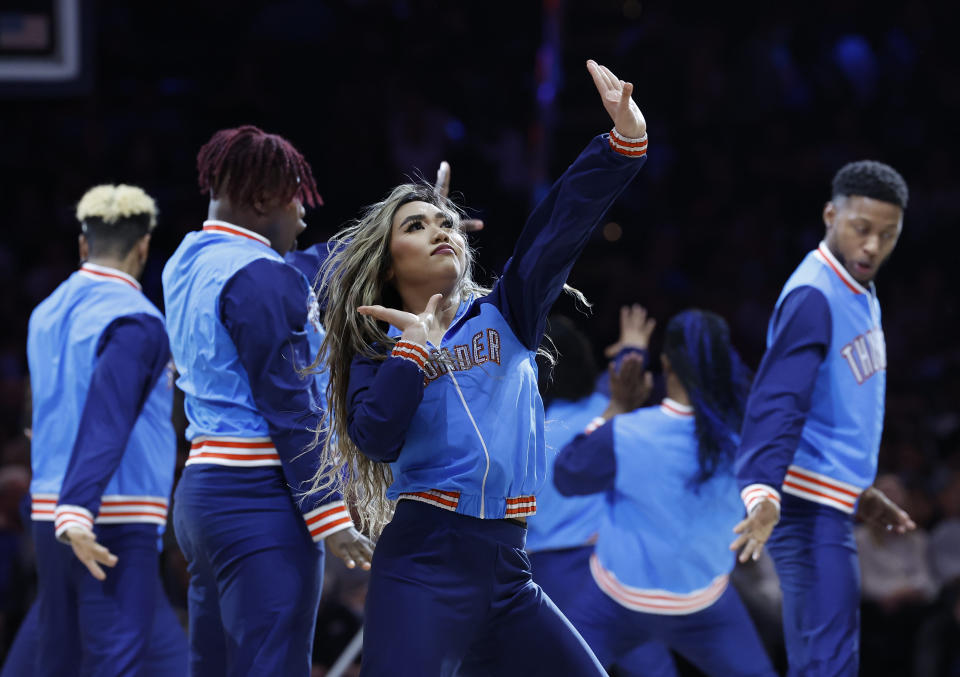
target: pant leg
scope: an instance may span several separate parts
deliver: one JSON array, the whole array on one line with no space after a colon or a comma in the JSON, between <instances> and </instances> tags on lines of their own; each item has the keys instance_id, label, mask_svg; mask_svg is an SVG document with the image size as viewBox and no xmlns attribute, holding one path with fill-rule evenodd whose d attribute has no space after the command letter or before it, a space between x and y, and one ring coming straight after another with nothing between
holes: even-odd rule
<instances>
[{"instance_id":1,"label":"pant leg","mask_svg":"<svg viewBox=\"0 0 960 677\"><path fill-rule=\"evenodd\" d=\"M658 641L649 641L632 648L607 648L611 634L602 628L595 630L592 623L584 632L571 616L572 611L583 605L585 593L592 592L591 587L601 594L589 574L589 559L595 548L591 545L576 548L535 552L528 554L532 567L533 579L580 632L602 664L608 667L615 664L621 677L678 677L675 664L668 648ZM597 603L596 599L590 594L591 604ZM583 612L577 611L579 619Z\"/></svg>"},{"instance_id":2,"label":"pant leg","mask_svg":"<svg viewBox=\"0 0 960 677\"><path fill-rule=\"evenodd\" d=\"M227 675L231 677L250 675L270 675L309 676L311 670L312 644L321 588L321 553L308 535L299 515L287 510L286 514L271 514L267 520L262 513L256 516L262 522L242 539L231 544L235 550L243 550L235 557L226 553L214 558L222 621L227 640ZM244 515L242 521L248 524L252 516Z\"/></svg>"},{"instance_id":3,"label":"pant leg","mask_svg":"<svg viewBox=\"0 0 960 677\"><path fill-rule=\"evenodd\" d=\"M188 674L192 677L222 677L226 675L226 650L225 631L221 622L219 595L213 569L199 539L200 533L195 517L201 512L204 501L192 489L189 477L185 473L177 487L173 509L173 521L178 544L185 557L190 578L188 592Z\"/></svg>"},{"instance_id":4,"label":"pant leg","mask_svg":"<svg viewBox=\"0 0 960 677\"><path fill-rule=\"evenodd\" d=\"M675 662L669 648L660 641L652 640L644 643L616 659L615 664L619 677L680 677Z\"/></svg>"},{"instance_id":5,"label":"pant leg","mask_svg":"<svg viewBox=\"0 0 960 677\"><path fill-rule=\"evenodd\" d=\"M76 674L84 658L81 644L76 593L72 568L76 560L71 547L56 540L53 522L34 521L32 527L36 551L38 584L38 595L35 603L38 629L34 674L40 677L59 677L63 675Z\"/></svg>"},{"instance_id":6,"label":"pant leg","mask_svg":"<svg viewBox=\"0 0 960 677\"><path fill-rule=\"evenodd\" d=\"M159 567L157 547L157 526L148 524L96 525L97 540L117 556L118 560L116 567L105 568L106 580L97 581L78 559L73 564L77 591L81 638L86 658L81 674L93 677L136 677L146 662L154 618Z\"/></svg>"},{"instance_id":7,"label":"pant leg","mask_svg":"<svg viewBox=\"0 0 960 677\"><path fill-rule=\"evenodd\" d=\"M584 639L550 599L532 580L529 561L522 547L512 547L508 544L499 544L495 573L495 583L493 604L480 637L471 647L458 674L467 677L486 675L548 676L561 675L572 677L607 675L602 666Z\"/></svg>"},{"instance_id":8,"label":"pant leg","mask_svg":"<svg viewBox=\"0 0 960 677\"><path fill-rule=\"evenodd\" d=\"M442 510L410 501L401 501L390 524L384 529L374 552L364 617L364 650L360 673L365 677L448 677L454 674L483 620L490 601L491 575L496 559L496 544L477 538L457 525L456 517L466 526L471 518L445 514Z\"/></svg>"},{"instance_id":9,"label":"pant leg","mask_svg":"<svg viewBox=\"0 0 960 677\"><path fill-rule=\"evenodd\" d=\"M191 612L198 607L206 618L191 621L191 652L191 669L195 675L277 675L306 677L310 673L312 644L321 586L322 548L313 542L279 468L233 468L217 466L188 466L181 477L175 508L175 523L191 569ZM215 651L209 651L201 645L203 635L214 636ZM225 665L218 657L221 646L225 655Z\"/></svg>"},{"instance_id":10,"label":"pant leg","mask_svg":"<svg viewBox=\"0 0 960 677\"><path fill-rule=\"evenodd\" d=\"M156 599L154 616L145 664L138 673L138 677L182 677L188 674L188 650L187 637L169 601L159 577L156 582Z\"/></svg>"},{"instance_id":11,"label":"pant leg","mask_svg":"<svg viewBox=\"0 0 960 677\"><path fill-rule=\"evenodd\" d=\"M589 559L594 550L594 546L588 545L569 549L542 551L528 553L533 580L547 595L559 609L565 613L567 608L574 604L584 583L584 572L589 570Z\"/></svg>"},{"instance_id":12,"label":"pant leg","mask_svg":"<svg viewBox=\"0 0 960 677\"><path fill-rule=\"evenodd\" d=\"M728 586L720 598L707 608L691 614L671 616L637 613L652 633L707 674L714 677L776 677L776 673L752 622L734 587Z\"/></svg>"},{"instance_id":13,"label":"pant leg","mask_svg":"<svg viewBox=\"0 0 960 677\"><path fill-rule=\"evenodd\" d=\"M767 544L776 566L783 593L783 622L790 677L827 675L844 677L857 675L859 662L859 624L860 577L852 521L849 516L836 510L791 496L783 496L781 520Z\"/></svg>"},{"instance_id":14,"label":"pant leg","mask_svg":"<svg viewBox=\"0 0 960 677\"><path fill-rule=\"evenodd\" d=\"M39 634L37 602L31 605L18 630L16 636L5 657L0 673L0 677L26 677L34 674Z\"/></svg>"}]
</instances>

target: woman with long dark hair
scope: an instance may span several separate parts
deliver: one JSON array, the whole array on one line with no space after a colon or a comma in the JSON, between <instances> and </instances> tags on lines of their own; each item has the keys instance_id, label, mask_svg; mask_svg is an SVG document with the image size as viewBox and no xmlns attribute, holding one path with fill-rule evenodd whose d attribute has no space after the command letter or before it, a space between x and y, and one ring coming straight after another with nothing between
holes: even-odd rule
<instances>
[{"instance_id":1,"label":"woman with long dark hair","mask_svg":"<svg viewBox=\"0 0 960 677\"><path fill-rule=\"evenodd\" d=\"M607 508L588 569L592 577L577 600L565 612L606 667L645 641L659 640L711 675L775 675L773 669L739 597L727 580L735 562L728 548L726 535L744 514L732 466L751 375L731 345L727 323L714 313L689 309L668 322L661 359L668 394L660 405L634 410L649 394L650 379L639 356L627 356L611 379L611 400L605 412L559 453L554 469L554 483L564 496L607 492Z\"/></svg>"},{"instance_id":2,"label":"woman with long dark hair","mask_svg":"<svg viewBox=\"0 0 960 677\"><path fill-rule=\"evenodd\" d=\"M605 212L642 167L646 152L646 122L631 97L633 87L591 60L587 65L615 128L607 135L597 136L557 182L530 217L500 278L489 291L473 281L470 252L456 207L429 186L401 185L333 239L333 254L321 272L320 295L328 300L323 322L327 331L320 356L329 369L328 399L332 425L321 459L330 468L315 477L317 490L340 489L373 534L382 530L374 557L364 620L363 675L603 675L603 671L580 637L532 579L524 549L527 516L536 513L535 493L545 473L543 406L538 390L535 360L549 309L563 290L567 276Z\"/></svg>"}]
</instances>

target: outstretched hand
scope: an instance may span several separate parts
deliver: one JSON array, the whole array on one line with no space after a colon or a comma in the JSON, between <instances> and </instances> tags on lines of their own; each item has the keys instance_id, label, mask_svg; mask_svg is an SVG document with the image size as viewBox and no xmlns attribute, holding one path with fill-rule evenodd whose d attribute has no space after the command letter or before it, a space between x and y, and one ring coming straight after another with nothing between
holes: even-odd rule
<instances>
[{"instance_id":1,"label":"outstretched hand","mask_svg":"<svg viewBox=\"0 0 960 677\"><path fill-rule=\"evenodd\" d=\"M755 560L759 559L763 547L779 520L779 511L776 505L770 500L762 500L756 505L748 516L734 527L734 533L739 534L731 544L729 549L735 552L742 549L738 558L741 564L751 559Z\"/></svg>"},{"instance_id":2,"label":"outstretched hand","mask_svg":"<svg viewBox=\"0 0 960 677\"><path fill-rule=\"evenodd\" d=\"M368 538L354 528L354 526L337 532L326 537L325 542L332 554L342 559L348 568L359 566L366 571L370 569L373 551L373 544Z\"/></svg>"},{"instance_id":3,"label":"outstretched hand","mask_svg":"<svg viewBox=\"0 0 960 677\"><path fill-rule=\"evenodd\" d=\"M438 170L436 183L434 187L435 193L445 198L449 196L451 168L448 162L442 161ZM464 232L475 232L483 229L484 225L483 221L478 219L465 219L461 221L461 227Z\"/></svg>"},{"instance_id":4,"label":"outstretched hand","mask_svg":"<svg viewBox=\"0 0 960 677\"><path fill-rule=\"evenodd\" d=\"M618 133L626 138L639 138L644 136L646 132L646 122L640 110L632 98L633 84L619 79L607 68L592 60L587 60L587 67L600 94L604 106L611 118Z\"/></svg>"},{"instance_id":5,"label":"outstretched hand","mask_svg":"<svg viewBox=\"0 0 960 677\"><path fill-rule=\"evenodd\" d=\"M648 349L650 338L656 326L656 320L648 316L647 310L638 303L631 306L622 306L620 313L620 335L617 342L607 347L604 352L605 356L610 359L614 358L622 350L626 348Z\"/></svg>"},{"instance_id":6,"label":"outstretched hand","mask_svg":"<svg viewBox=\"0 0 960 677\"><path fill-rule=\"evenodd\" d=\"M96 535L88 529L80 527L71 527L66 530L66 537L75 555L87 568L96 579L102 581L106 579L106 574L99 565L102 564L109 567L114 567L119 559L105 547L97 542Z\"/></svg>"},{"instance_id":7,"label":"outstretched hand","mask_svg":"<svg viewBox=\"0 0 960 677\"><path fill-rule=\"evenodd\" d=\"M361 315L370 316L394 326L402 332L401 340L407 341L421 345L426 345L428 336L440 328L436 312L438 304L443 295L435 294L430 298L424 311L418 315L405 311L388 308L381 305L361 306L356 309Z\"/></svg>"},{"instance_id":8,"label":"outstretched hand","mask_svg":"<svg viewBox=\"0 0 960 677\"><path fill-rule=\"evenodd\" d=\"M880 527L899 534L903 534L915 529L916 525L906 512L892 501L878 488L872 486L863 491L858 502L856 515L865 522L871 525Z\"/></svg>"}]
</instances>

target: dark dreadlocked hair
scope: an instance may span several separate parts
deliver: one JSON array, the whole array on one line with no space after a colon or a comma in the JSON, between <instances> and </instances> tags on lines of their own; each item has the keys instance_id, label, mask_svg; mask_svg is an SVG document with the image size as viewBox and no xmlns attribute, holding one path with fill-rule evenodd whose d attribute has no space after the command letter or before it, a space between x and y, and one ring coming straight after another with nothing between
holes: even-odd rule
<instances>
[{"instance_id":1,"label":"dark dreadlocked hair","mask_svg":"<svg viewBox=\"0 0 960 677\"><path fill-rule=\"evenodd\" d=\"M199 184L202 194L225 195L236 205L252 208L257 204L286 204L295 197L311 207L323 204L310 167L301 153L287 140L279 135L266 133L254 125L218 130L200 150L197 157Z\"/></svg>"},{"instance_id":2,"label":"dark dreadlocked hair","mask_svg":"<svg viewBox=\"0 0 960 677\"><path fill-rule=\"evenodd\" d=\"M907 184L901 175L890 166L880 162L867 160L845 164L834 176L832 184L832 197L837 198L858 195L894 204L906 210L909 195Z\"/></svg>"},{"instance_id":3,"label":"dark dreadlocked hair","mask_svg":"<svg viewBox=\"0 0 960 677\"><path fill-rule=\"evenodd\" d=\"M666 328L663 351L668 357L672 368L685 388L693 406L698 447L699 472L691 479L692 486L697 487L712 477L721 465L734 459L736 447L735 436L740 431L752 375L730 343L728 324L716 313L694 309L682 312L672 318Z\"/></svg>"}]
</instances>

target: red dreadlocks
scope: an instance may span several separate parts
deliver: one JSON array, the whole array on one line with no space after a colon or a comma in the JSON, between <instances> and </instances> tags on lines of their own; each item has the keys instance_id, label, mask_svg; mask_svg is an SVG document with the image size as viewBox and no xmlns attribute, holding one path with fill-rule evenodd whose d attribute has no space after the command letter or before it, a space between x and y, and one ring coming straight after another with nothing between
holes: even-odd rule
<instances>
[{"instance_id":1,"label":"red dreadlocks","mask_svg":"<svg viewBox=\"0 0 960 677\"><path fill-rule=\"evenodd\" d=\"M211 195L224 194L237 205L253 208L256 202L267 204L287 203L295 197L311 207L323 204L309 164L288 140L278 135L266 133L254 125L245 125L237 128L218 130L200 150L197 159L200 191Z\"/></svg>"}]
</instances>

